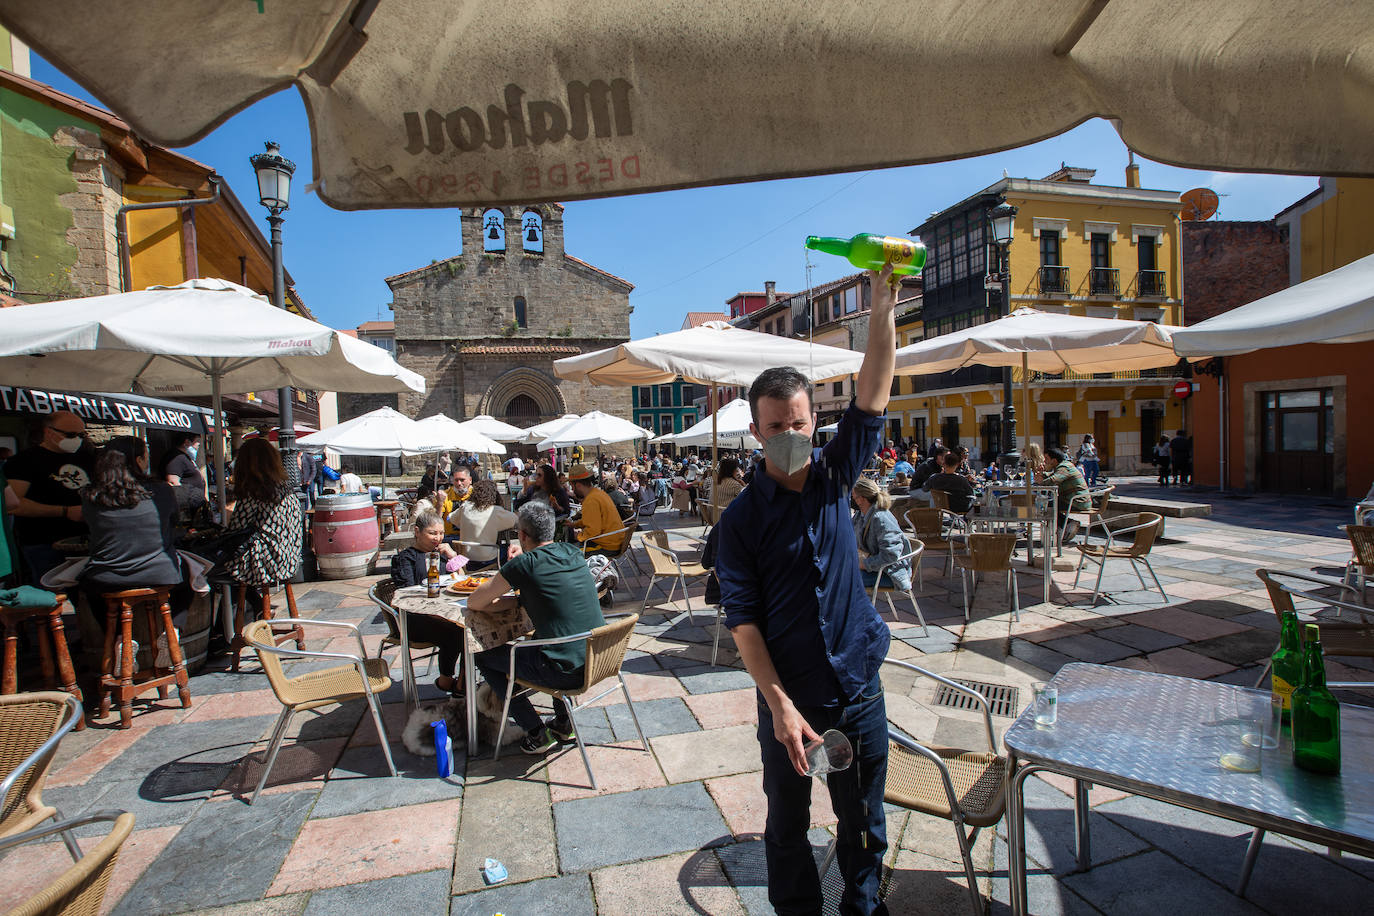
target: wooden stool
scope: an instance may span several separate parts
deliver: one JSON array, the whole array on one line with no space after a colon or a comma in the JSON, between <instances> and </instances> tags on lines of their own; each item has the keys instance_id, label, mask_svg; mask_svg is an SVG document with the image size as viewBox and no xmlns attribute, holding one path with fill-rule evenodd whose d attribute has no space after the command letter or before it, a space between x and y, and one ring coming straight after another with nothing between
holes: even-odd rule
<instances>
[{"instance_id":1,"label":"wooden stool","mask_svg":"<svg viewBox=\"0 0 1374 916\"><path fill-rule=\"evenodd\" d=\"M99 717L109 714L111 693L120 706L120 729L130 728L132 720L132 698L155 687L161 700L167 698L167 685L176 684L183 709L192 706L188 677L170 610L170 585L102 593L107 609L100 693ZM138 669L133 646L133 621L135 608L141 608L145 615L152 662L148 668ZM172 664L171 669L157 666L159 629L165 635ZM115 671L116 637L121 649L119 671Z\"/></svg>"},{"instance_id":2,"label":"wooden stool","mask_svg":"<svg viewBox=\"0 0 1374 916\"><path fill-rule=\"evenodd\" d=\"M47 617L47 627L40 622L36 628L42 671L46 685L57 687L75 696L78 700L82 700L82 692L78 687L61 617L66 595L57 594L52 608L16 608L0 605L0 633L4 637L3 673L0 677L0 693L13 694L18 692L17 663L19 627L25 620ZM76 729L83 729L85 724L83 715L76 723Z\"/></svg>"},{"instance_id":3,"label":"wooden stool","mask_svg":"<svg viewBox=\"0 0 1374 916\"><path fill-rule=\"evenodd\" d=\"M247 584L238 583L236 587L236 596L234 614L234 629L235 633L232 645L232 658L231 671L239 672L241 653L249 645L241 634L246 623L246 600ZM274 626L272 631L277 646L294 639L299 649L304 649L304 629L298 624L293 624L284 629ZM272 584L254 586L260 590L260 620L272 620L271 593ZM291 582L283 583L290 618L294 620L300 618Z\"/></svg>"},{"instance_id":4,"label":"wooden stool","mask_svg":"<svg viewBox=\"0 0 1374 916\"><path fill-rule=\"evenodd\" d=\"M382 537L401 530L401 524L398 513L399 500L378 500L373 503L378 516L379 529L381 528ZM388 513L390 522L390 533L386 529L386 522Z\"/></svg>"}]
</instances>

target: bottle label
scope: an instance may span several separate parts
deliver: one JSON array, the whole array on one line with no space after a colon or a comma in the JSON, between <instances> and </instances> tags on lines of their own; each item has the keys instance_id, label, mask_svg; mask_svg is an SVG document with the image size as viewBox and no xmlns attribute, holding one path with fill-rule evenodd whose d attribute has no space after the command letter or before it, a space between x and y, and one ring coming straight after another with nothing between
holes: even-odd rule
<instances>
[{"instance_id":1,"label":"bottle label","mask_svg":"<svg viewBox=\"0 0 1374 916\"><path fill-rule=\"evenodd\" d=\"M884 237L882 241L885 261L896 266L904 266L912 263L916 250L915 243L908 240L891 237Z\"/></svg>"},{"instance_id":2,"label":"bottle label","mask_svg":"<svg viewBox=\"0 0 1374 916\"><path fill-rule=\"evenodd\" d=\"M1272 692L1281 698L1283 711L1287 712L1291 711L1294 686L1276 674L1272 675Z\"/></svg>"}]
</instances>

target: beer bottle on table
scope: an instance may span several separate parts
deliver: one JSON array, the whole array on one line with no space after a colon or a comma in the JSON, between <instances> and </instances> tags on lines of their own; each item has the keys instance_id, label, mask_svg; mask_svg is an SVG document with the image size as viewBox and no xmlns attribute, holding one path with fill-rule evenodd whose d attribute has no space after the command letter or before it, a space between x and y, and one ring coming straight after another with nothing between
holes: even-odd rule
<instances>
[{"instance_id":1,"label":"beer bottle on table","mask_svg":"<svg viewBox=\"0 0 1374 916\"><path fill-rule=\"evenodd\" d=\"M1282 719L1285 724L1291 722L1292 694L1302 677L1303 663L1302 650L1299 641L1299 623L1295 611L1286 611L1281 616L1280 642L1271 657L1271 689L1273 694L1282 700Z\"/></svg>"},{"instance_id":2,"label":"beer bottle on table","mask_svg":"<svg viewBox=\"0 0 1374 916\"><path fill-rule=\"evenodd\" d=\"M853 265L861 269L879 270L884 264L892 263L894 275L919 275L923 268L927 253L924 244L909 239L860 233L849 239L830 237L808 236L805 243L807 248L846 258Z\"/></svg>"},{"instance_id":3,"label":"beer bottle on table","mask_svg":"<svg viewBox=\"0 0 1374 916\"><path fill-rule=\"evenodd\" d=\"M1315 772L1326 774L1339 774L1341 764L1339 704L1326 686L1323 659L1318 626L1309 623L1305 629L1305 641L1301 684L1294 689L1292 696L1292 730L1294 745L1293 758L1296 766Z\"/></svg>"},{"instance_id":4,"label":"beer bottle on table","mask_svg":"<svg viewBox=\"0 0 1374 916\"><path fill-rule=\"evenodd\" d=\"M429 554L429 562L426 579L427 585L427 595L431 598L439 597L441 593L440 586L440 576L439 555L437 551Z\"/></svg>"}]
</instances>

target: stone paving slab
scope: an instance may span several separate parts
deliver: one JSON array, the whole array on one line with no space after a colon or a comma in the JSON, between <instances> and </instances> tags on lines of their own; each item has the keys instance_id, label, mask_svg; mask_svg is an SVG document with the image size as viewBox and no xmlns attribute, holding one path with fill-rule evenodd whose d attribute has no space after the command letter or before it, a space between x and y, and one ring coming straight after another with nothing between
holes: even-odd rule
<instances>
[{"instance_id":1,"label":"stone paving slab","mask_svg":"<svg viewBox=\"0 0 1374 916\"><path fill-rule=\"evenodd\" d=\"M335 916L342 913L361 914L383 910L390 916L448 916L450 875L447 868L432 871L328 888L312 894L304 911L305 916Z\"/></svg>"},{"instance_id":2,"label":"stone paving slab","mask_svg":"<svg viewBox=\"0 0 1374 916\"><path fill-rule=\"evenodd\" d=\"M491 889L453 898L449 910L450 916L490 916L497 913L504 913L509 915L547 913L562 916L595 916L596 912L589 875L576 874L518 884L504 884Z\"/></svg>"},{"instance_id":3,"label":"stone paving slab","mask_svg":"<svg viewBox=\"0 0 1374 916\"><path fill-rule=\"evenodd\" d=\"M609 865L631 862L723 843L731 837L727 826L703 785L694 782L603 797L574 800L554 805L559 861L563 870L570 872L587 871Z\"/></svg>"}]
</instances>

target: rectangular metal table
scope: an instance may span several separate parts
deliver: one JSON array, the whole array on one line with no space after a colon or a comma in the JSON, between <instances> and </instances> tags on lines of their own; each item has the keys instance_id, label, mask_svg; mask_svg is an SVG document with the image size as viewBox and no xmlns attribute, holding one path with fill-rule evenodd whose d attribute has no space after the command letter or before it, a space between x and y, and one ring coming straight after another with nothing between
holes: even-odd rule
<instances>
[{"instance_id":1,"label":"rectangular metal table","mask_svg":"<svg viewBox=\"0 0 1374 916\"><path fill-rule=\"evenodd\" d=\"M1043 602L1050 603L1053 562L1053 555L1062 555L1062 548L1059 543L1057 519L1058 490L1056 486L1031 485L1030 490L1033 505L1003 505L1003 499L1027 496L1025 484L990 483L985 485L979 500L973 506L968 517L970 527L994 530L1025 526L1027 539L1027 568L1035 566L1034 526L1038 524L1041 530L1041 549L1043 556Z\"/></svg>"},{"instance_id":2,"label":"rectangular metal table","mask_svg":"<svg viewBox=\"0 0 1374 916\"><path fill-rule=\"evenodd\" d=\"M1075 821L1078 867L1089 868L1088 786L1103 785L1286 835L1368 856L1374 855L1374 710L1346 705L1341 708L1342 771L1338 776L1323 776L1295 768L1291 758L1291 739L1285 734L1278 749L1262 751L1260 773L1239 773L1222 768L1218 761L1225 734L1215 715L1220 701L1238 694L1268 694L1216 682L1076 662L1063 667L1050 683L1058 687L1058 723L1049 729L1035 726L1033 708L1028 707L1003 736L1008 753L1008 824L1010 889L1013 914L1027 914L1023 784L1028 775L1045 770L1075 778ZM1263 833L1253 835L1241 875L1246 878L1258 852Z\"/></svg>"}]
</instances>

